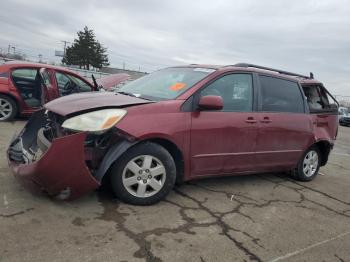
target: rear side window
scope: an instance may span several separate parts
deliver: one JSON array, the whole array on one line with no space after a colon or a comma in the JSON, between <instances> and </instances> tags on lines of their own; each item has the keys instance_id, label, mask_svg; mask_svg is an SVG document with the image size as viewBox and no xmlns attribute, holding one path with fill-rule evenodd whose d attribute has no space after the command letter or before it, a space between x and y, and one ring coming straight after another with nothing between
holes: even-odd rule
<instances>
[{"instance_id":1,"label":"rear side window","mask_svg":"<svg viewBox=\"0 0 350 262\"><path fill-rule=\"evenodd\" d=\"M337 106L336 101L328 94L327 93L323 87L319 85L305 85L307 86L303 86L303 90L306 97L310 112L313 113L323 112L327 112L336 110Z\"/></svg>"},{"instance_id":2,"label":"rear side window","mask_svg":"<svg viewBox=\"0 0 350 262\"><path fill-rule=\"evenodd\" d=\"M303 97L301 92L297 83L290 81L282 79L266 76L259 76L260 80L261 88L261 110L268 112L283 112L300 113L304 113L304 108Z\"/></svg>"},{"instance_id":3,"label":"rear side window","mask_svg":"<svg viewBox=\"0 0 350 262\"><path fill-rule=\"evenodd\" d=\"M33 80L37 79L36 78L38 70L36 69L15 69L14 71L13 69L12 76L15 78L22 78L35 81Z\"/></svg>"}]
</instances>

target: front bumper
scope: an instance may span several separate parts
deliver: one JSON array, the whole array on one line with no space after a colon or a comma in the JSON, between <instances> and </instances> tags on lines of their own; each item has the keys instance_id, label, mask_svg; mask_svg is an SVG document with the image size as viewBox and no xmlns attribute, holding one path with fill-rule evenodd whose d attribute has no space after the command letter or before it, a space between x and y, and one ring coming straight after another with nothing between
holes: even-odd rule
<instances>
[{"instance_id":1,"label":"front bumper","mask_svg":"<svg viewBox=\"0 0 350 262\"><path fill-rule=\"evenodd\" d=\"M41 153L38 144L43 141L38 141L37 135L42 126L43 111L39 111L34 114L20 134L11 143L7 153L9 165L15 175L26 187L32 191L43 191L58 198L71 200L79 197L99 187L100 183L93 177L88 168L85 161L84 141L86 137L86 133L78 133L53 139L52 143L46 141L47 150ZM33 158L28 158L28 152L35 153ZM21 153L25 162L18 161Z\"/></svg>"}]
</instances>

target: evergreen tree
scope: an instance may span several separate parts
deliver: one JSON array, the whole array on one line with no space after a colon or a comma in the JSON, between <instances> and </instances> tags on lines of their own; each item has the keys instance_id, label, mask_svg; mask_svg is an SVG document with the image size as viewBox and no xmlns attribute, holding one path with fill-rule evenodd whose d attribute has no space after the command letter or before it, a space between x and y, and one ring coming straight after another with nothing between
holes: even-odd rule
<instances>
[{"instance_id":1,"label":"evergreen tree","mask_svg":"<svg viewBox=\"0 0 350 262\"><path fill-rule=\"evenodd\" d=\"M103 66L109 66L108 56L106 53L107 49L101 45L99 41L96 40L93 30L89 30L86 25L83 30L77 33L78 37L70 47L66 48L65 56L62 60L63 63L70 65L77 65L81 68L89 70L91 66L96 68L100 68Z\"/></svg>"}]
</instances>

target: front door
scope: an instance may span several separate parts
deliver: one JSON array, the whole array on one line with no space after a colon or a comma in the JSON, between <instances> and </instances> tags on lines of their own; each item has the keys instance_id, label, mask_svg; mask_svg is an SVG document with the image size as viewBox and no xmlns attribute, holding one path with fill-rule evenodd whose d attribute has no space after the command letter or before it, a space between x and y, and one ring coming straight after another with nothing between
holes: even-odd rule
<instances>
[{"instance_id":1,"label":"front door","mask_svg":"<svg viewBox=\"0 0 350 262\"><path fill-rule=\"evenodd\" d=\"M75 93L85 92L89 92L93 91L93 87L84 80L81 78L68 73L67 72L55 71L55 76L58 94L60 96L64 96L69 95Z\"/></svg>"},{"instance_id":2,"label":"front door","mask_svg":"<svg viewBox=\"0 0 350 262\"><path fill-rule=\"evenodd\" d=\"M191 142L191 172L192 176L204 176L217 174L254 171L255 153L255 148L258 128L257 113L253 111L253 78L251 74L241 73L222 76L204 88L200 92L199 96L213 95L221 96L224 102L224 106L222 110L218 111L208 111L198 110L192 113Z\"/></svg>"}]
</instances>

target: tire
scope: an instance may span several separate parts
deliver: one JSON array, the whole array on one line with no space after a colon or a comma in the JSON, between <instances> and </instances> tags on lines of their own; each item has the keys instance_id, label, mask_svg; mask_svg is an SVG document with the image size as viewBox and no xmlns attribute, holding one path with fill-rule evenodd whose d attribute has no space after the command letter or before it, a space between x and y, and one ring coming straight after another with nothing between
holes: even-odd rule
<instances>
[{"instance_id":1,"label":"tire","mask_svg":"<svg viewBox=\"0 0 350 262\"><path fill-rule=\"evenodd\" d=\"M297 166L291 173L292 177L297 180L306 182L312 180L317 176L320 166L321 155L319 150L317 146L312 146L304 153Z\"/></svg>"},{"instance_id":2,"label":"tire","mask_svg":"<svg viewBox=\"0 0 350 262\"><path fill-rule=\"evenodd\" d=\"M0 122L3 121L9 121L13 119L17 114L18 109L17 106L17 105L13 99L7 96L3 95L0 94Z\"/></svg>"},{"instance_id":3,"label":"tire","mask_svg":"<svg viewBox=\"0 0 350 262\"><path fill-rule=\"evenodd\" d=\"M136 205L151 205L156 203L163 199L168 194L175 184L176 176L176 166L174 160L168 151L164 148L156 143L147 142L145 143L137 144L124 153L112 166L110 171L111 179L111 187L116 196L125 203Z\"/></svg>"}]
</instances>

